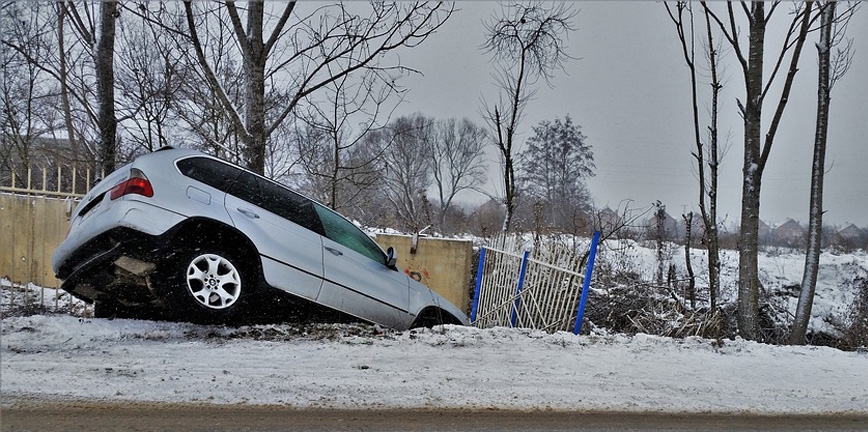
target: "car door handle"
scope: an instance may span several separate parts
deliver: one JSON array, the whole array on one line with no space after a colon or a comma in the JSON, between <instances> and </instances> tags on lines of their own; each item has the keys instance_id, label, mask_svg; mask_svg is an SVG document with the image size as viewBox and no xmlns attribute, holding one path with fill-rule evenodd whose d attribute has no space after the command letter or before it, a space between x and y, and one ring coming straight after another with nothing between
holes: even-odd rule
<instances>
[{"instance_id":1,"label":"car door handle","mask_svg":"<svg viewBox=\"0 0 868 432\"><path fill-rule=\"evenodd\" d=\"M344 254L339 250L334 248L328 247L324 247L325 249L331 253L336 256L341 256Z\"/></svg>"},{"instance_id":2,"label":"car door handle","mask_svg":"<svg viewBox=\"0 0 868 432\"><path fill-rule=\"evenodd\" d=\"M249 218L254 219L258 219L259 215L253 211L249 209L239 207L239 208L236 209L241 213Z\"/></svg>"}]
</instances>

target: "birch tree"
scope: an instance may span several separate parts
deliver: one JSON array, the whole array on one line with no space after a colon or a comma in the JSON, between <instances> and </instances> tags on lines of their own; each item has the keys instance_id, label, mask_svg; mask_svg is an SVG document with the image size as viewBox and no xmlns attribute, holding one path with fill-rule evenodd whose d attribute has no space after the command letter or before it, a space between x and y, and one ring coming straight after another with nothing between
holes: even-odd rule
<instances>
[{"instance_id":1,"label":"birch tree","mask_svg":"<svg viewBox=\"0 0 868 432\"><path fill-rule=\"evenodd\" d=\"M820 17L819 40L816 44L818 55L818 98L812 168L806 258L798 303L790 339L791 344L804 344L817 282L822 241L823 191L825 168L825 157L829 124L829 111L832 87L847 71L852 57L849 43L832 58L832 50L842 42L843 30L853 11L852 9L846 12L843 17L836 17L837 1L828 1L820 7Z\"/></svg>"},{"instance_id":2,"label":"birch tree","mask_svg":"<svg viewBox=\"0 0 868 432\"><path fill-rule=\"evenodd\" d=\"M568 4L562 3L552 5L536 2L528 4L501 4L501 14L485 24L486 40L483 50L490 56L495 65L494 79L499 90L499 98L497 103L484 103L484 116L492 131L492 139L499 151L503 177L504 195L503 199L506 209L503 231L510 230L515 211L518 188L516 180L516 161L518 129L526 109L535 92L535 87L541 79L550 85L555 70L563 67L563 63L569 58L564 43L570 31L575 29L571 22L576 14Z\"/></svg>"}]
</instances>

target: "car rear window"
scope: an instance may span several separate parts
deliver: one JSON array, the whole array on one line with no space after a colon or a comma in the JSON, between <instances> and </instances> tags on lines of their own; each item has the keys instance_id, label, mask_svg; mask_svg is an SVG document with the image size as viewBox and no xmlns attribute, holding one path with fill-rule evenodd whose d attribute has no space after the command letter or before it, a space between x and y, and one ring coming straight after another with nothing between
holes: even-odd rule
<instances>
[{"instance_id":1,"label":"car rear window","mask_svg":"<svg viewBox=\"0 0 868 432\"><path fill-rule=\"evenodd\" d=\"M230 165L211 158L201 157L193 157L178 161L177 166L181 173L186 176L206 184L224 192L228 193L233 183L243 171Z\"/></svg>"}]
</instances>

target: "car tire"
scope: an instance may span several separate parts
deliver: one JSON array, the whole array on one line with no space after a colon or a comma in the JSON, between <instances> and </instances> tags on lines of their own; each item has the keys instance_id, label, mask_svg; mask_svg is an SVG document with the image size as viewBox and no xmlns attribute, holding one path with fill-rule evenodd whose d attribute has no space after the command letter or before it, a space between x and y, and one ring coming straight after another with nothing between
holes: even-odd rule
<instances>
[{"instance_id":1,"label":"car tire","mask_svg":"<svg viewBox=\"0 0 868 432\"><path fill-rule=\"evenodd\" d=\"M94 318L105 318L109 319L122 317L122 314L120 306L117 302L110 300L95 300L93 306L93 314Z\"/></svg>"},{"instance_id":2,"label":"car tire","mask_svg":"<svg viewBox=\"0 0 868 432\"><path fill-rule=\"evenodd\" d=\"M175 320L210 324L214 323L229 324L242 318L252 293L257 283L255 269L238 256L216 247L181 248L165 260L158 272L157 288L162 291L168 314Z\"/></svg>"},{"instance_id":3,"label":"car tire","mask_svg":"<svg viewBox=\"0 0 868 432\"><path fill-rule=\"evenodd\" d=\"M453 316L439 309L433 308L434 309L429 308L420 313L411 325L410 328L431 328L438 325L449 324L454 324L460 322Z\"/></svg>"}]
</instances>

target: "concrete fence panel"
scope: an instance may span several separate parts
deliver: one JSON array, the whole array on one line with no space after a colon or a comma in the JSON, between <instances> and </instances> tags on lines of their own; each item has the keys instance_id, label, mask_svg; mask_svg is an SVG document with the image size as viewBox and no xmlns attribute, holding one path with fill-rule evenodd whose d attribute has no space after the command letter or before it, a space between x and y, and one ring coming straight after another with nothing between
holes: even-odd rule
<instances>
[{"instance_id":1,"label":"concrete fence panel","mask_svg":"<svg viewBox=\"0 0 868 432\"><path fill-rule=\"evenodd\" d=\"M51 268L51 258L55 249L63 240L68 229L68 211L75 205L70 198L63 199L57 198L0 193L0 276L18 284L32 283L45 287L57 288L60 284Z\"/></svg>"},{"instance_id":2,"label":"concrete fence panel","mask_svg":"<svg viewBox=\"0 0 868 432\"><path fill-rule=\"evenodd\" d=\"M376 240L384 250L394 246L398 257L397 266L401 268L411 277L439 294L464 311L469 309L472 263L472 241L466 240L431 238L421 237L414 243L412 236L402 235L378 234Z\"/></svg>"}]
</instances>

